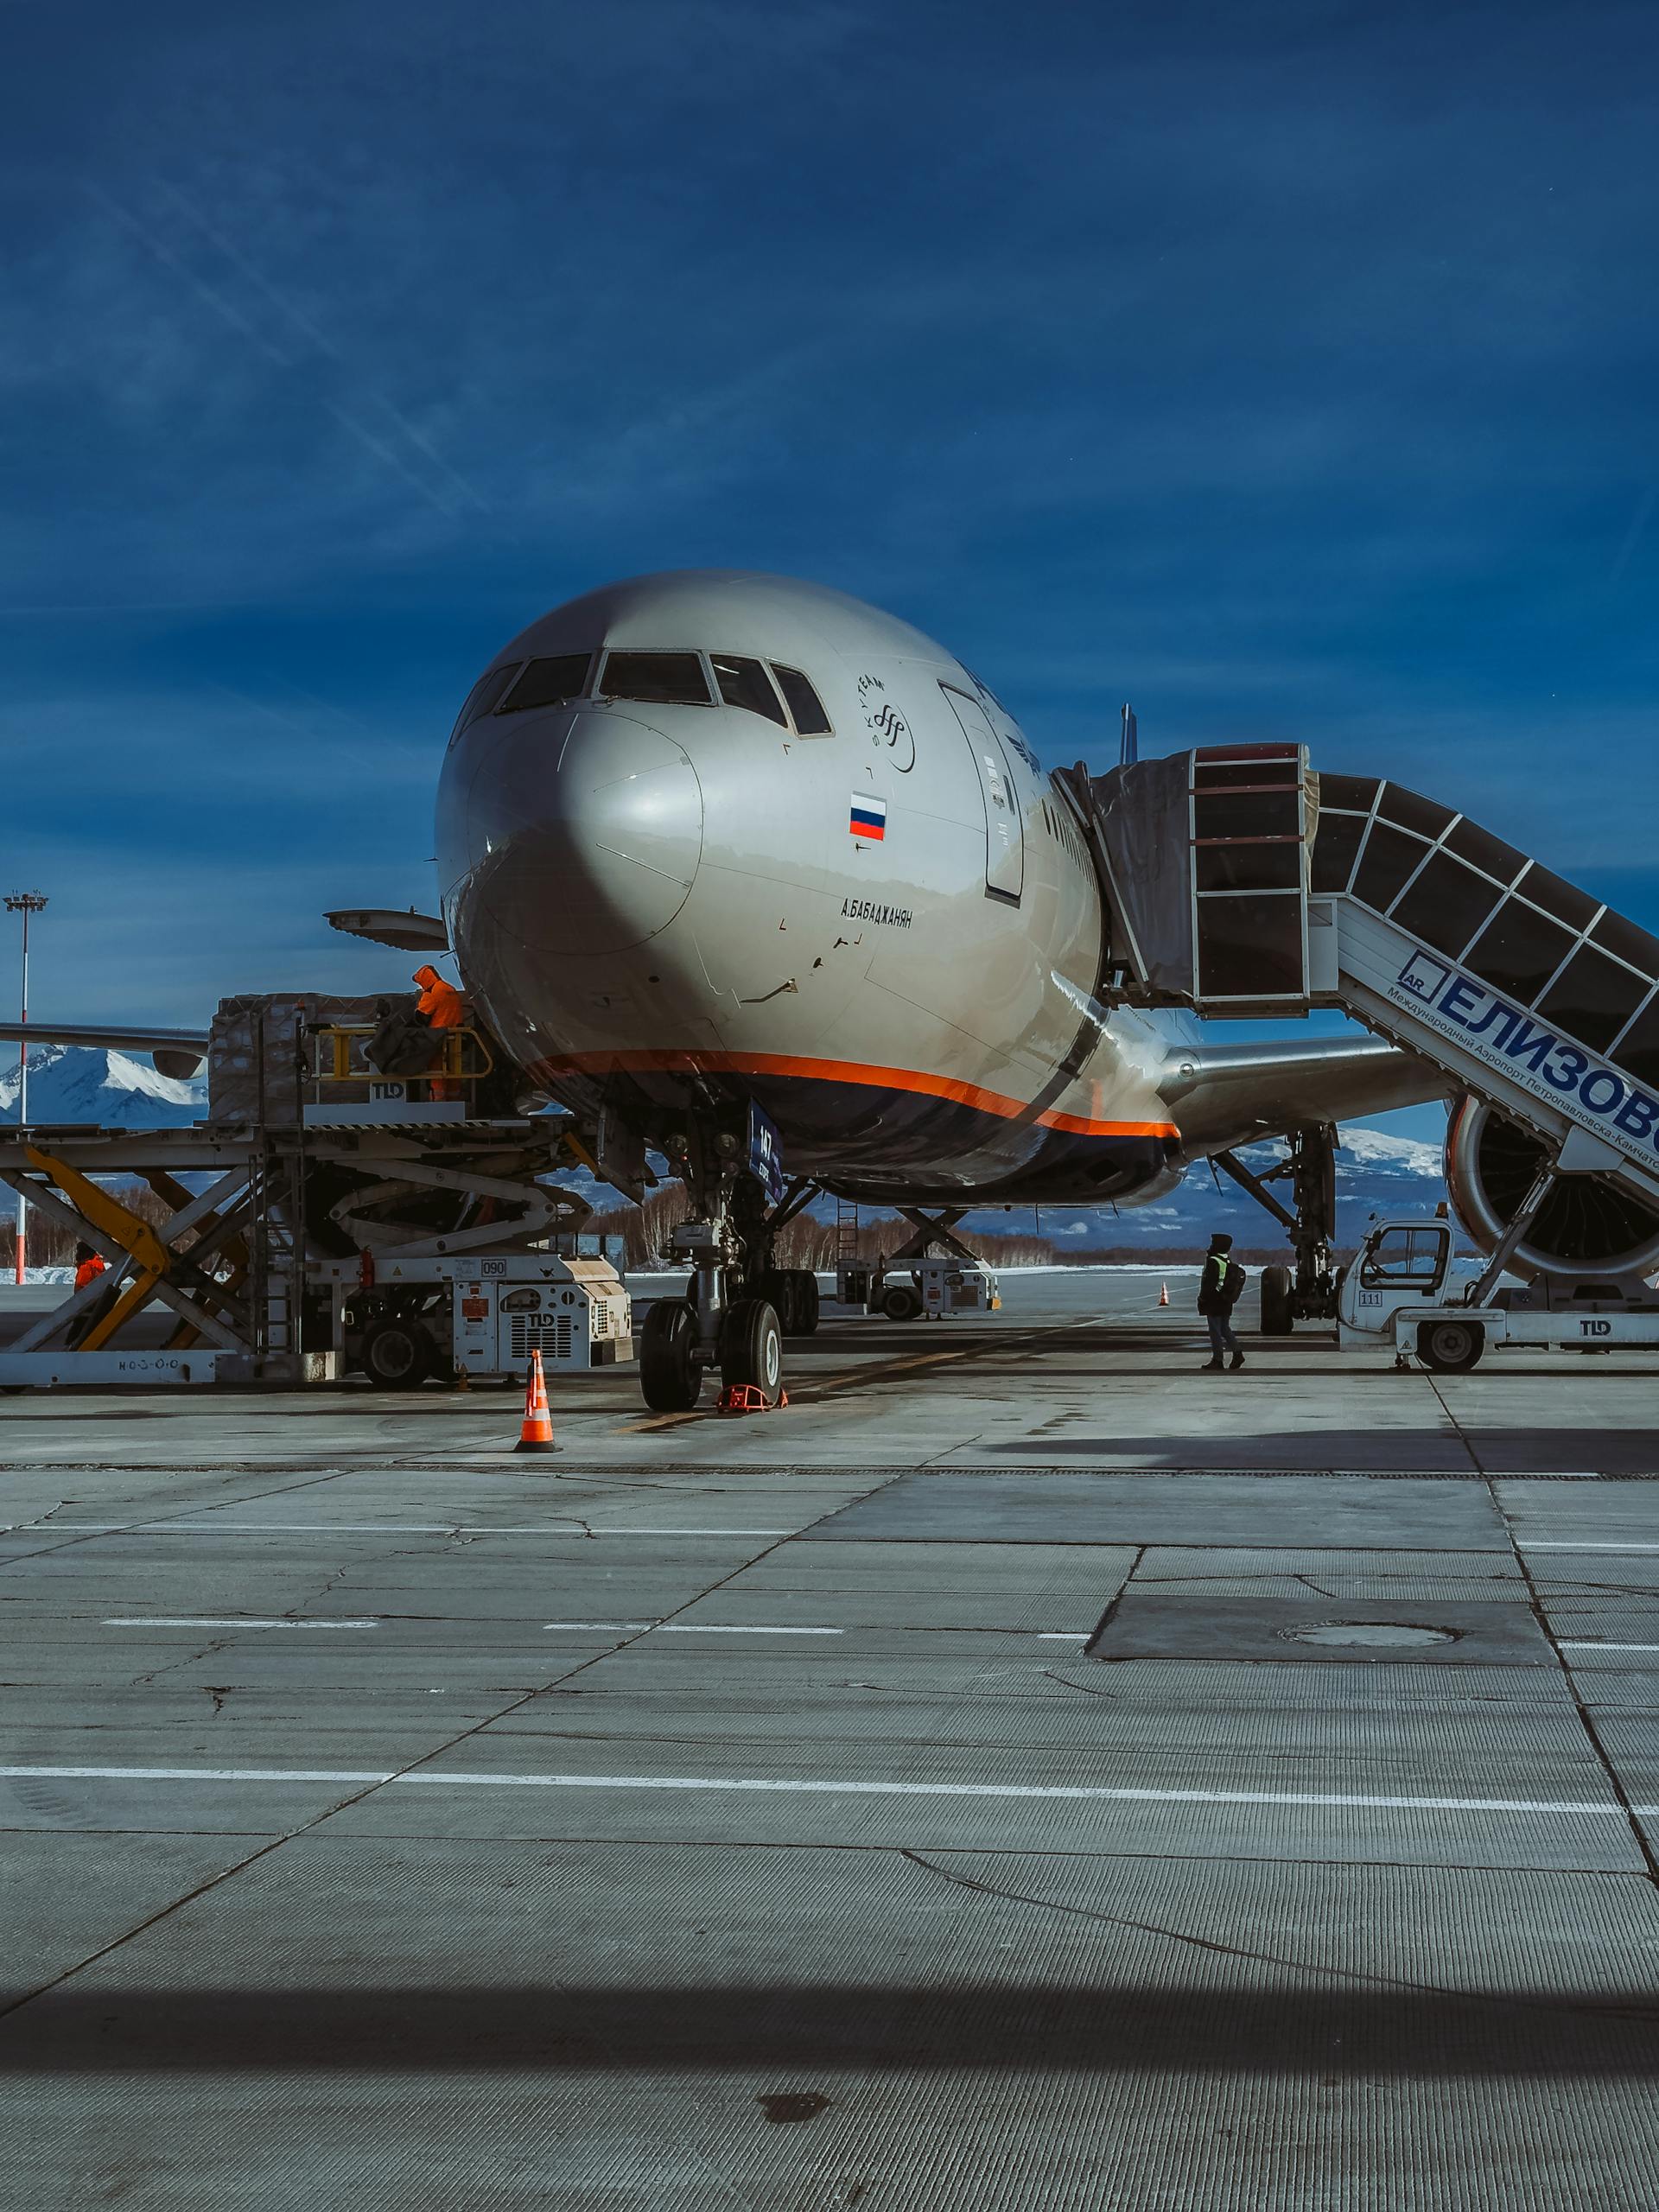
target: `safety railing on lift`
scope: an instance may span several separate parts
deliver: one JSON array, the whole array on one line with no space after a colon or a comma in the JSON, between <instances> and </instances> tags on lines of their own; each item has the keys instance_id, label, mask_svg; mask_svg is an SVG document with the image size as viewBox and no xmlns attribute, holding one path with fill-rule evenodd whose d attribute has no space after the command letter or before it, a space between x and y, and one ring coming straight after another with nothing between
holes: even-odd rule
<instances>
[{"instance_id":1,"label":"safety railing on lift","mask_svg":"<svg viewBox=\"0 0 1659 2212\"><path fill-rule=\"evenodd\" d=\"M430 1058L414 1071L382 1071L366 1058L367 1044L378 1033L377 1025L336 1024L316 1027L307 1033L314 1048L309 1077L315 1085L366 1084L391 1080L423 1084L436 1081L471 1087L495 1071L495 1063L486 1038L470 1026L429 1030Z\"/></svg>"}]
</instances>

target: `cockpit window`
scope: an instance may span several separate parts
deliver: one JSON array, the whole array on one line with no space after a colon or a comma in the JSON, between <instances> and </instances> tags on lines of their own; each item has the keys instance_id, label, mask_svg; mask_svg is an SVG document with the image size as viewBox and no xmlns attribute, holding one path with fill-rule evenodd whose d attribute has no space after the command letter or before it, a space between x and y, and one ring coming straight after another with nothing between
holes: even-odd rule
<instances>
[{"instance_id":1,"label":"cockpit window","mask_svg":"<svg viewBox=\"0 0 1659 2212\"><path fill-rule=\"evenodd\" d=\"M521 664L515 663L487 671L473 687L454 724L451 735L451 741L474 721L491 711L518 671Z\"/></svg>"},{"instance_id":2,"label":"cockpit window","mask_svg":"<svg viewBox=\"0 0 1659 2212\"><path fill-rule=\"evenodd\" d=\"M753 711L786 728L786 716L760 660L715 653L709 657L723 702L726 705Z\"/></svg>"},{"instance_id":3,"label":"cockpit window","mask_svg":"<svg viewBox=\"0 0 1659 2212\"><path fill-rule=\"evenodd\" d=\"M991 701L1005 716L1008 715L1008 710L1004 704L977 674L970 669L967 669L965 662L963 666L982 694Z\"/></svg>"},{"instance_id":4,"label":"cockpit window","mask_svg":"<svg viewBox=\"0 0 1659 2212\"><path fill-rule=\"evenodd\" d=\"M700 655L694 652L629 651L613 651L607 656L599 687L602 696L657 703L712 704Z\"/></svg>"},{"instance_id":5,"label":"cockpit window","mask_svg":"<svg viewBox=\"0 0 1659 2212\"><path fill-rule=\"evenodd\" d=\"M537 658L527 664L518 681L495 711L504 715L559 704L582 695L592 655L584 652Z\"/></svg>"},{"instance_id":6,"label":"cockpit window","mask_svg":"<svg viewBox=\"0 0 1659 2212\"><path fill-rule=\"evenodd\" d=\"M792 715L797 732L803 736L831 733L831 726L816 691L802 671L773 664L772 671Z\"/></svg>"}]
</instances>

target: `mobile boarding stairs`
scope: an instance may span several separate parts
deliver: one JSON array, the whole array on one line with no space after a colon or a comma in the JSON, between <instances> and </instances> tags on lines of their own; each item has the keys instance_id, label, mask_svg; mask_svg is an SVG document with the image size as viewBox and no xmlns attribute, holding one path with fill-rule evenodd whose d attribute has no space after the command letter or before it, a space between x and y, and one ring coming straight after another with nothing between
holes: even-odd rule
<instances>
[{"instance_id":1,"label":"mobile boarding stairs","mask_svg":"<svg viewBox=\"0 0 1659 2212\"><path fill-rule=\"evenodd\" d=\"M1097 778L1079 767L1059 779L1084 820L1111 911L1110 980L1115 995L1135 1005L1184 1007L1208 1019L1285 1018L1337 1008L1442 1071L1448 1089L1484 1103L1534 1140L1539 1151L1485 1267L1454 1311L1467 1324L1471 1306L1496 1318L1510 1302L1497 1284L1548 1204L1572 1178L1579 1197L1631 1225L1630 1244L1649 1251L1659 1231L1659 941L1452 808L1385 779L1313 772L1304 746L1219 747L1124 765ZM1617 1318L1599 1338L1659 1345L1659 1302L1643 1281L1640 1270L1535 1286L1522 1300L1534 1311ZM1408 1326L1427 1318L1421 1309L1400 1319L1398 1343L1406 1350ZM1499 1339L1515 1325L1490 1320Z\"/></svg>"}]
</instances>

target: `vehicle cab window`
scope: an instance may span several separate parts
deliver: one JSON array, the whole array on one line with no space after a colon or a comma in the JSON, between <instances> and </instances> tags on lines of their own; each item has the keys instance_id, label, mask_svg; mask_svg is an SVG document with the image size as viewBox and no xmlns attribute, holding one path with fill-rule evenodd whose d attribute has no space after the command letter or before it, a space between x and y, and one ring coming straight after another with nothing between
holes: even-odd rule
<instances>
[{"instance_id":1,"label":"vehicle cab window","mask_svg":"<svg viewBox=\"0 0 1659 2212\"><path fill-rule=\"evenodd\" d=\"M831 725L816 690L802 671L772 663L771 669L790 710L798 735L804 736L833 734Z\"/></svg>"},{"instance_id":2,"label":"vehicle cab window","mask_svg":"<svg viewBox=\"0 0 1659 2212\"><path fill-rule=\"evenodd\" d=\"M1442 1227L1395 1228L1378 1232L1366 1245L1360 1266L1360 1285L1368 1288L1396 1286L1426 1288L1431 1287L1444 1268L1449 1248L1449 1232Z\"/></svg>"},{"instance_id":3,"label":"vehicle cab window","mask_svg":"<svg viewBox=\"0 0 1659 2212\"><path fill-rule=\"evenodd\" d=\"M765 666L759 659L711 653L710 661L724 704L753 712L785 728L788 720Z\"/></svg>"},{"instance_id":4,"label":"vehicle cab window","mask_svg":"<svg viewBox=\"0 0 1659 2212\"><path fill-rule=\"evenodd\" d=\"M600 696L652 703L713 704L701 654L694 651L611 651L606 657L597 688Z\"/></svg>"}]
</instances>

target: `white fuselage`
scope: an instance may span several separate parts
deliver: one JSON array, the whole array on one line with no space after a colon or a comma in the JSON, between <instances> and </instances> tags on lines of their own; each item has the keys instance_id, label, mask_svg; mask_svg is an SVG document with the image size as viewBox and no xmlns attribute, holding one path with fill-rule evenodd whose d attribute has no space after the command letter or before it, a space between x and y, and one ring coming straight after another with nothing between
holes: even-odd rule
<instances>
[{"instance_id":1,"label":"white fuselage","mask_svg":"<svg viewBox=\"0 0 1659 2212\"><path fill-rule=\"evenodd\" d=\"M1171 1041L1166 1025L1096 1004L1104 943L1099 891L1071 804L1041 770L1014 719L962 664L906 626L831 591L774 578L695 573L620 584L558 609L512 641L492 668L555 665L558 684L582 688L544 705L514 709L513 693L457 729L445 766L438 819L446 912L464 981L511 1051L559 1094L659 1122L683 1111L693 1082L753 1095L777 1122L789 1168L868 1196L1112 1197L1166 1180L1178 1132L1157 1090ZM667 666L685 691L686 656L695 656L709 701L617 696ZM752 687L757 662L773 685L756 706L726 703L721 692ZM785 697L800 674L822 714ZM679 655L677 663L608 662L617 653Z\"/></svg>"}]
</instances>

